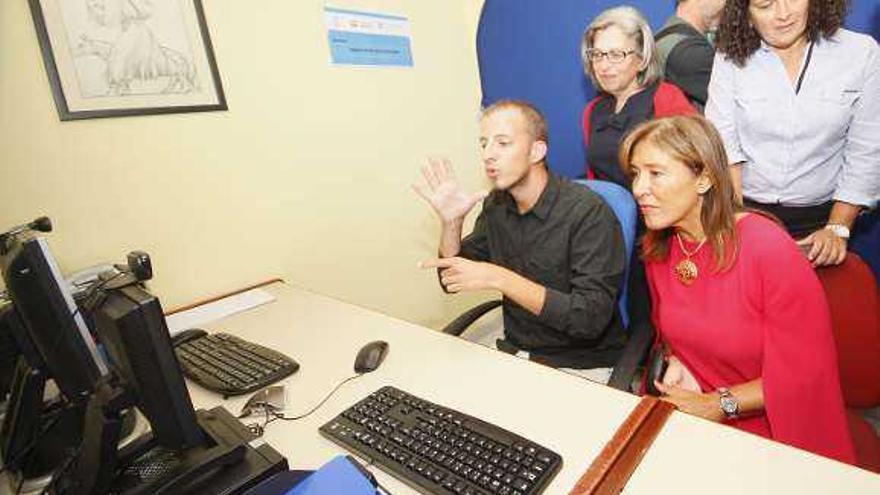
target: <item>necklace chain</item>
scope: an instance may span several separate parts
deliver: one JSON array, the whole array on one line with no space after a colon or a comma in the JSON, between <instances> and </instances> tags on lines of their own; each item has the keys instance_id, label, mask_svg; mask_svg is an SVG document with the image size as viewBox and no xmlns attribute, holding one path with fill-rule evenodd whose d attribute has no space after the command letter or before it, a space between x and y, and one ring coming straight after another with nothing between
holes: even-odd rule
<instances>
[{"instance_id":1,"label":"necklace chain","mask_svg":"<svg viewBox=\"0 0 880 495\"><path fill-rule=\"evenodd\" d=\"M685 247L680 233L677 232L676 235L680 248L685 256L686 258L690 258L697 254L697 253L703 246L706 242L707 238L704 238L697 246L693 251L689 252Z\"/></svg>"}]
</instances>

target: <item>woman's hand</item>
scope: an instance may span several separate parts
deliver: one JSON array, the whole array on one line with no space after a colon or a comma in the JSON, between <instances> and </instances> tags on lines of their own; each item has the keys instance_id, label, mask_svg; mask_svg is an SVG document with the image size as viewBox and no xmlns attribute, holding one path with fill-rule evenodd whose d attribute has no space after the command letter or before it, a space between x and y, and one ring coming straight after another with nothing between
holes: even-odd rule
<instances>
[{"instance_id":1,"label":"woman's hand","mask_svg":"<svg viewBox=\"0 0 880 495\"><path fill-rule=\"evenodd\" d=\"M847 240L837 235L829 229L823 228L814 232L803 239L796 241L798 245L803 247L814 267L833 265L837 265L843 262L846 256L847 244Z\"/></svg>"},{"instance_id":2,"label":"woman's hand","mask_svg":"<svg viewBox=\"0 0 880 495\"><path fill-rule=\"evenodd\" d=\"M720 398L718 392L703 393L693 391L670 385L666 385L655 380L655 385L662 394L661 399L673 404L677 409L683 412L716 422L721 422L726 418L720 407Z\"/></svg>"},{"instance_id":3,"label":"woman's hand","mask_svg":"<svg viewBox=\"0 0 880 495\"><path fill-rule=\"evenodd\" d=\"M675 355L670 355L667 359L667 368L665 373L662 378L662 383L667 386L672 386L686 390L697 392L701 391L700 386L693 375Z\"/></svg>"}]
</instances>

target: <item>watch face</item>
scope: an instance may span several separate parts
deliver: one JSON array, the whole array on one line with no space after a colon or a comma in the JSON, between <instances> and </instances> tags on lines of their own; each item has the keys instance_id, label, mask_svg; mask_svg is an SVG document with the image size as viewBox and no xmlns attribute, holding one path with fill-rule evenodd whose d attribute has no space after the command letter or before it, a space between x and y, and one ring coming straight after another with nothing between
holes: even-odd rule
<instances>
[{"instance_id":1,"label":"watch face","mask_svg":"<svg viewBox=\"0 0 880 495\"><path fill-rule=\"evenodd\" d=\"M738 404L735 398L729 396L725 396L720 398L720 405L722 410L726 415L730 416L736 414L738 410Z\"/></svg>"}]
</instances>

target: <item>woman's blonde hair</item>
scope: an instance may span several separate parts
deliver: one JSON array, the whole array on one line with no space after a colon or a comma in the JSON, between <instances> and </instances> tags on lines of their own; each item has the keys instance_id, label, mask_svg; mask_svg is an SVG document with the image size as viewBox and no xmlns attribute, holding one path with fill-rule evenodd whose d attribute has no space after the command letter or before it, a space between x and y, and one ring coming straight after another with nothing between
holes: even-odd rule
<instances>
[{"instance_id":1,"label":"woman's blonde hair","mask_svg":"<svg viewBox=\"0 0 880 495\"><path fill-rule=\"evenodd\" d=\"M603 11L591 22L584 32L581 44L581 55L585 72L596 89L603 90L593 71L593 66L589 58L589 52L593 47L593 38L597 32L610 26L617 26L629 37L635 41L638 48L638 53L642 60L642 65L637 76L637 80L640 86L648 86L661 78L661 71L657 55L655 41L649 23L639 10L630 6L620 6Z\"/></svg>"},{"instance_id":2,"label":"woman's blonde hair","mask_svg":"<svg viewBox=\"0 0 880 495\"><path fill-rule=\"evenodd\" d=\"M715 253L715 269L720 272L729 269L736 259L737 241L735 225L737 213L744 211L733 185L726 153L720 136L714 126L702 116L675 116L646 122L636 127L624 140L619 151L619 162L626 173L630 175L632 157L637 147L643 145L653 145L660 149L671 158L685 165L697 176L705 175L712 186L702 195L703 199L700 218L704 232ZM669 242L675 230L671 227L659 231L649 230L643 239L643 258L650 261L667 259L669 251Z\"/></svg>"}]
</instances>

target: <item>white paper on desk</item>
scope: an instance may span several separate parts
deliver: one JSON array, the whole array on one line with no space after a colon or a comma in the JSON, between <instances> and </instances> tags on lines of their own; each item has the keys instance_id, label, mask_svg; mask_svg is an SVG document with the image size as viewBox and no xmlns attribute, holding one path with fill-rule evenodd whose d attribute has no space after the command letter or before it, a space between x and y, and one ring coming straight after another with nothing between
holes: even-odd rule
<instances>
[{"instance_id":1,"label":"white paper on desk","mask_svg":"<svg viewBox=\"0 0 880 495\"><path fill-rule=\"evenodd\" d=\"M237 294L184 311L167 316L166 321L170 335L174 335L184 330L196 327L219 320L228 316L274 301L276 297L264 290L257 288Z\"/></svg>"}]
</instances>

